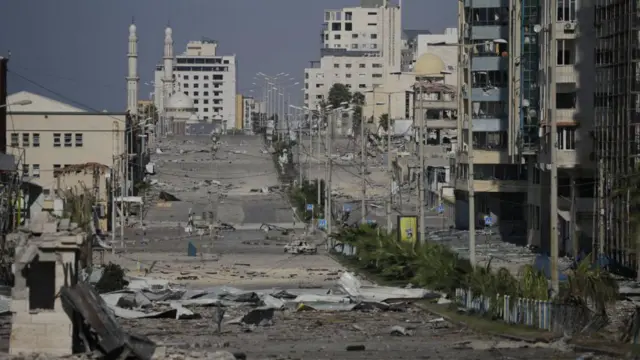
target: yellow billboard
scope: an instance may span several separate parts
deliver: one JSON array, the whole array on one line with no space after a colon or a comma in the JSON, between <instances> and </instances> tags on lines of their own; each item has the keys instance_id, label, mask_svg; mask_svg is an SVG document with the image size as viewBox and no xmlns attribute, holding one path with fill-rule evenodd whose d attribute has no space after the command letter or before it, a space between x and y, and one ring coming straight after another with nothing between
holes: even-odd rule
<instances>
[{"instance_id":1,"label":"yellow billboard","mask_svg":"<svg viewBox=\"0 0 640 360\"><path fill-rule=\"evenodd\" d=\"M401 241L416 242L418 235L418 221L417 216L405 216L399 215L397 218L397 225L398 239Z\"/></svg>"}]
</instances>

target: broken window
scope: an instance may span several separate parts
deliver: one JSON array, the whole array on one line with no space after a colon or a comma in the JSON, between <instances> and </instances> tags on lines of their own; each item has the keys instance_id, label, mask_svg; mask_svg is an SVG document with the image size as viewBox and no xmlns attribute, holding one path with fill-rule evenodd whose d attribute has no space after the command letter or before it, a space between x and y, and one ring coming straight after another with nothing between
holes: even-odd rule
<instances>
[{"instance_id":1,"label":"broken window","mask_svg":"<svg viewBox=\"0 0 640 360\"><path fill-rule=\"evenodd\" d=\"M56 290L55 292L56 280L55 276L56 270L56 263L52 261L35 261L30 263L27 270L27 285L29 289L29 310L43 309L54 310Z\"/></svg>"}]
</instances>

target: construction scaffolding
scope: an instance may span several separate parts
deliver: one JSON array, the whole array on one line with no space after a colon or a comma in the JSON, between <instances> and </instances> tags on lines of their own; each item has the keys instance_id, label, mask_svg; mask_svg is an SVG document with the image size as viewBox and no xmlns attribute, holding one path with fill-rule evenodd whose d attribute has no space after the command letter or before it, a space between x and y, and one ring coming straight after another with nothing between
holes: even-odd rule
<instances>
[{"instance_id":1,"label":"construction scaffolding","mask_svg":"<svg viewBox=\"0 0 640 360\"><path fill-rule=\"evenodd\" d=\"M598 184L597 193L595 234L593 248L621 267L636 270L638 251L630 221L630 214L638 211L630 201L630 187L635 186L634 177L637 173L638 157L640 153L640 130L639 126L640 100L640 60L638 30L638 0L595 0L595 28L597 40L595 57L596 65L595 106L594 122L595 154Z\"/></svg>"}]
</instances>

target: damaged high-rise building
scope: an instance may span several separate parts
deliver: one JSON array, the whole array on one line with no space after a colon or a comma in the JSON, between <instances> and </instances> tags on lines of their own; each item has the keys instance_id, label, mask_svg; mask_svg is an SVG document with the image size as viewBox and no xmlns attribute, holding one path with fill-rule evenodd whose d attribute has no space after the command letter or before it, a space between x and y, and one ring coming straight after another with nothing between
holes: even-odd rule
<instances>
[{"instance_id":1,"label":"damaged high-rise building","mask_svg":"<svg viewBox=\"0 0 640 360\"><path fill-rule=\"evenodd\" d=\"M638 157L640 153L640 130L639 126L640 96L640 53L637 49L640 45L637 24L640 0L594 0L595 38L595 91L594 146L598 196L596 203L596 239L594 243L596 250L624 268L635 269L638 265L638 243L633 216L638 210L634 196L637 181Z\"/></svg>"},{"instance_id":2,"label":"damaged high-rise building","mask_svg":"<svg viewBox=\"0 0 640 360\"><path fill-rule=\"evenodd\" d=\"M456 223L463 228L469 221L469 190L475 193L474 221L481 227L487 218L505 240L538 246L549 251L552 225L556 220L560 253L590 252L593 235L594 201L593 121L594 63L592 51L594 41L592 1L557 0L466 0L459 5L460 46L465 48L459 60L463 89L459 105L461 113L458 129L461 144L456 155L455 185L456 205ZM551 178L552 146L556 147L557 182ZM551 119L555 119L557 140L551 144ZM552 202L550 188L556 183L558 196ZM551 205L557 203L557 219L552 221ZM469 183L469 163L473 163L473 183ZM470 118L473 130L469 131Z\"/></svg>"}]
</instances>

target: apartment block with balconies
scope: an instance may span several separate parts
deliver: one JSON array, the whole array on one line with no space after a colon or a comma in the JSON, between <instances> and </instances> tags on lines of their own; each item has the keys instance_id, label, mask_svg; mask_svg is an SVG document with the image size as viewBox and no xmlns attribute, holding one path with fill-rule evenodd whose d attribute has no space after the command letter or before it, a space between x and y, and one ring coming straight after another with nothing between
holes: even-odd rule
<instances>
[{"instance_id":1,"label":"apartment block with balconies","mask_svg":"<svg viewBox=\"0 0 640 360\"><path fill-rule=\"evenodd\" d=\"M459 3L459 43L463 48L458 63L460 78L461 96L458 103L460 111L458 118L458 144L452 176L456 201L456 227L467 228L471 216L478 226L483 226L485 216L491 216L494 228L505 240L516 241L523 240L526 234L527 167L522 157L536 140L537 128L532 132L528 125L536 122L535 116L525 115L520 104L525 103L523 97L537 88L535 76L531 75L533 69L537 69L537 60L530 46L523 46L520 29L523 21L521 5L505 0L466 0ZM475 208L470 215L468 201L471 185L475 194ZM469 172L470 154L474 165L473 183L469 184ZM532 109L537 108L537 98L529 98L525 104ZM520 66L520 59L530 57L524 66ZM468 151L471 144L474 152Z\"/></svg>"},{"instance_id":2,"label":"apartment block with balconies","mask_svg":"<svg viewBox=\"0 0 640 360\"><path fill-rule=\"evenodd\" d=\"M540 87L541 106L540 143L536 156L529 159L527 215L528 223L528 243L549 251L550 227L550 198L552 151L554 145L557 149L556 163L558 170L557 226L560 252L570 254L576 251L590 252L593 233L595 182L593 127L594 107L594 67L593 46L595 40L593 28L593 6L589 1L559 0L555 19L550 18L550 1L544 0L541 9L541 26L538 41L542 54L550 54L541 58L540 83L549 85ZM557 127L557 140L555 144L551 144L551 127L550 120L555 116ZM555 33L556 53L551 53L548 36L551 31ZM547 96L555 85L555 109L552 108ZM551 71L555 71L555 80L550 77Z\"/></svg>"}]
</instances>

